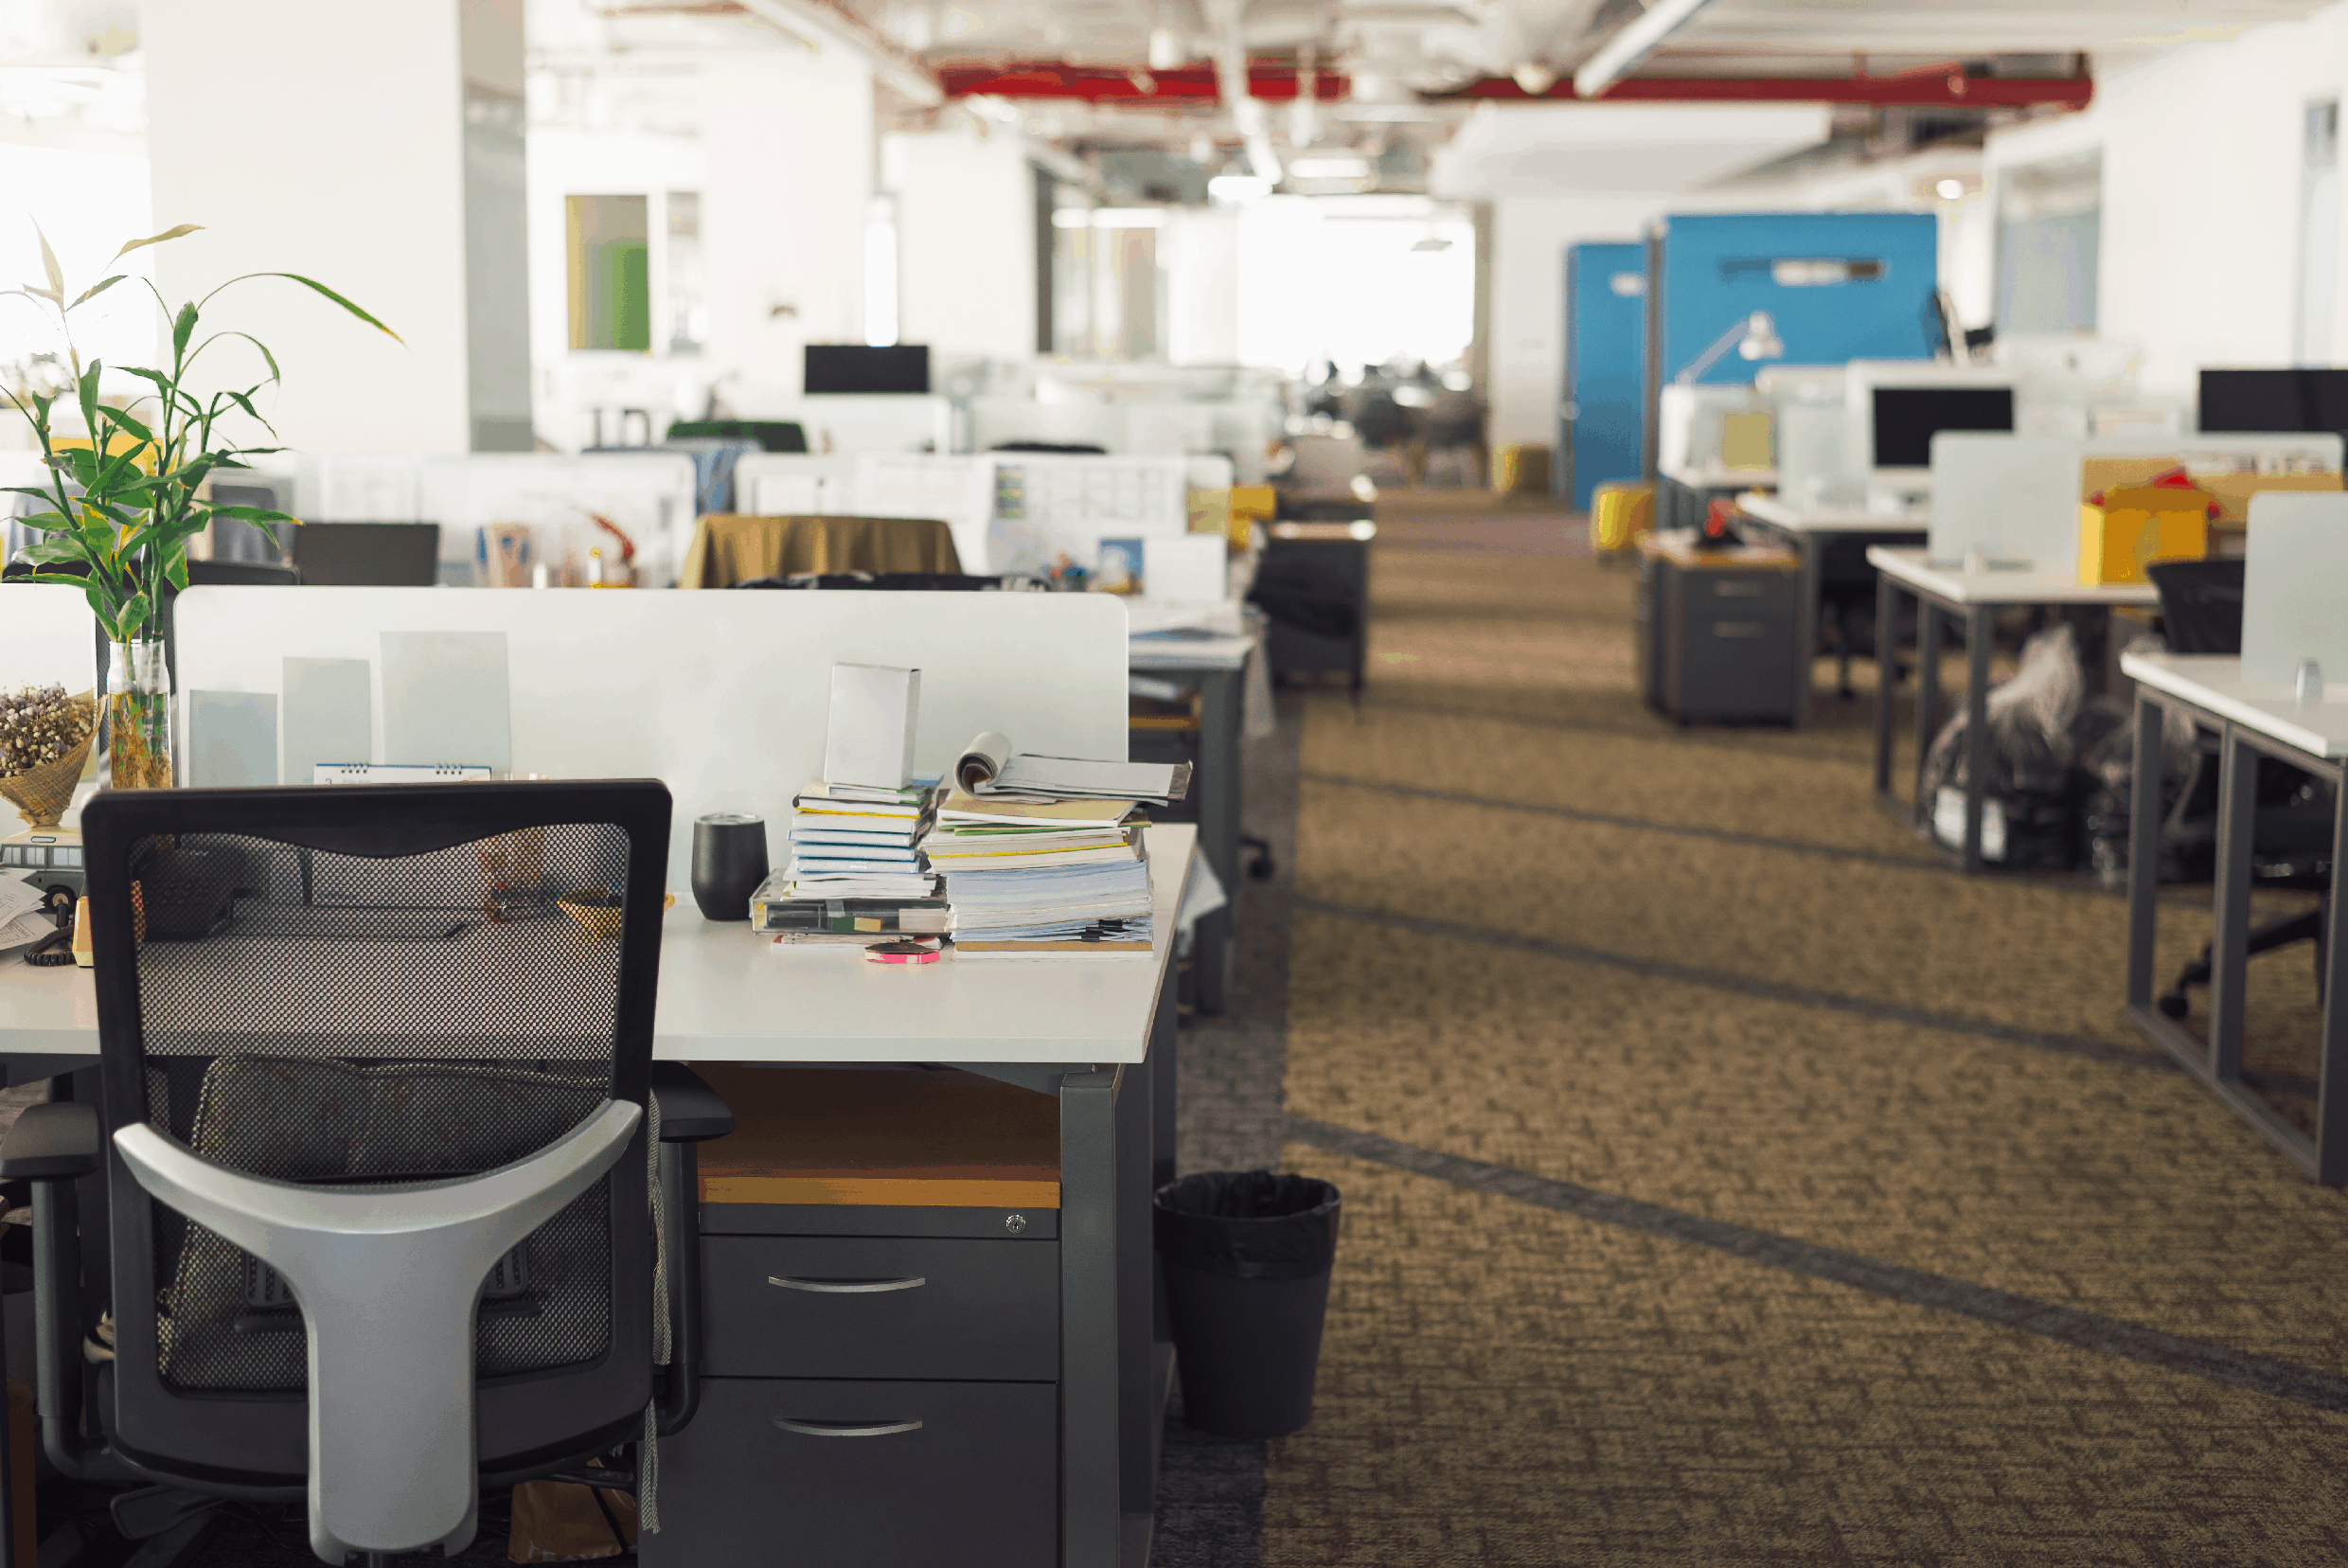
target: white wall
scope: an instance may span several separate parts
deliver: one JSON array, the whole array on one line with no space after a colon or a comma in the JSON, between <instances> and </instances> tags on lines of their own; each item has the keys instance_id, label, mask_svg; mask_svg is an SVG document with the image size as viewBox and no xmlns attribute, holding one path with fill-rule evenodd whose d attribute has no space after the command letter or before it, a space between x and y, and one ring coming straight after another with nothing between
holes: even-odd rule
<instances>
[{"instance_id":1,"label":"white wall","mask_svg":"<svg viewBox=\"0 0 2348 1568\"><path fill-rule=\"evenodd\" d=\"M777 50L708 70L703 125L706 173L702 213L710 315L709 347L703 357L714 373L737 375L728 398L746 415L755 415L761 397L796 396L802 387L802 347L809 342L863 343L863 231L875 182L874 102L870 69L843 47L826 45L817 53Z\"/></svg>"},{"instance_id":2,"label":"white wall","mask_svg":"<svg viewBox=\"0 0 2348 1568\"><path fill-rule=\"evenodd\" d=\"M249 331L272 347L285 375L282 392L263 403L288 446L316 451L466 451L470 447L462 149L463 117L456 0L372 0L365 6L319 5L313 0L145 0L140 23L147 70L154 222L203 223L205 232L155 248L156 280L175 303L244 272L305 273L358 302L400 333L404 348L293 282L266 278L240 284L208 308L205 324ZM257 358L230 344L212 365L224 383L265 375Z\"/></svg>"},{"instance_id":3,"label":"white wall","mask_svg":"<svg viewBox=\"0 0 2348 1568\"><path fill-rule=\"evenodd\" d=\"M2226 43L2187 45L2132 65L2098 61L2096 103L2088 111L1996 134L1985 149L1993 184L1998 169L2100 149L2103 160L2098 313L2100 336L2142 344L2145 351L2140 384L2151 392L2190 392L2198 367L2209 365L2284 365L2294 359L2294 313L2299 283L2302 119L2307 101L2348 90L2348 5L2336 5L2303 22L2268 25ZM1986 254L1995 244L1993 223L1969 241ZM2336 330L2331 361L2348 351Z\"/></svg>"},{"instance_id":4,"label":"white wall","mask_svg":"<svg viewBox=\"0 0 2348 1568\"><path fill-rule=\"evenodd\" d=\"M1555 444L1565 352L1563 302L1566 249L1578 243L1640 241L1653 219L1686 206L1683 199L1658 192L1650 195L1506 196L1494 202L1491 277L1489 435L1491 441Z\"/></svg>"},{"instance_id":5,"label":"white wall","mask_svg":"<svg viewBox=\"0 0 2348 1568\"><path fill-rule=\"evenodd\" d=\"M949 358L1024 359L1034 355L1037 338L1034 179L1023 138L1006 129L990 126L983 136L966 123L930 134L895 135L899 269L899 342L930 345L934 362Z\"/></svg>"},{"instance_id":6,"label":"white wall","mask_svg":"<svg viewBox=\"0 0 2348 1568\"><path fill-rule=\"evenodd\" d=\"M0 285L9 288L44 278L36 222L53 248L74 295L112 273L131 277L73 313L74 343L86 361L150 365L159 338L157 306L138 280L151 273L152 248L108 264L122 242L152 233L149 167L145 158L0 140L0 191L6 192L7 207L0 207ZM21 361L35 353L65 354L57 318L46 303L17 297L0 300L0 364ZM30 444L29 428L0 401L0 449ZM138 390L144 383L122 377L123 390Z\"/></svg>"}]
</instances>

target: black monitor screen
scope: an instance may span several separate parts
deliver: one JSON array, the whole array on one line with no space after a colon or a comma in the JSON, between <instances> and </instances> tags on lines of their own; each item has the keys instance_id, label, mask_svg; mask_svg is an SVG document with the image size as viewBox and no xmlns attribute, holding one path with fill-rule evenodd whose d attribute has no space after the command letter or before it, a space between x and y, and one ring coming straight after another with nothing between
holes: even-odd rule
<instances>
[{"instance_id":1,"label":"black monitor screen","mask_svg":"<svg viewBox=\"0 0 2348 1568\"><path fill-rule=\"evenodd\" d=\"M805 348L804 389L807 394L869 393L927 394L930 389L929 348L924 345L882 347L809 344Z\"/></svg>"},{"instance_id":2,"label":"black monitor screen","mask_svg":"<svg viewBox=\"0 0 2348 1568\"><path fill-rule=\"evenodd\" d=\"M292 546L293 561L306 585L347 586L434 586L437 579L439 527L436 524L311 523L285 530Z\"/></svg>"},{"instance_id":3,"label":"black monitor screen","mask_svg":"<svg viewBox=\"0 0 2348 1568\"><path fill-rule=\"evenodd\" d=\"M2296 369L2203 369L2199 375L2199 429L2206 433L2348 433L2348 369L2300 368Z\"/></svg>"},{"instance_id":4,"label":"black monitor screen","mask_svg":"<svg viewBox=\"0 0 2348 1568\"><path fill-rule=\"evenodd\" d=\"M1930 468L1931 437L1943 430L2009 432L2014 428L2013 392L2010 387L1963 386L1918 386L1911 387L1877 387L1873 390L1873 468Z\"/></svg>"}]
</instances>

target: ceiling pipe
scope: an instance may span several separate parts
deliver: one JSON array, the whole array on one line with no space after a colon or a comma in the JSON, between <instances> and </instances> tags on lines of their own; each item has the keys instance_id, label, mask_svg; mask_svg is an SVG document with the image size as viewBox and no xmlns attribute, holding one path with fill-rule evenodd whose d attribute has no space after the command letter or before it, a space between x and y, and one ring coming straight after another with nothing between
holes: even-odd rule
<instances>
[{"instance_id":1,"label":"ceiling pipe","mask_svg":"<svg viewBox=\"0 0 2348 1568\"><path fill-rule=\"evenodd\" d=\"M2055 78L1986 78L1949 72L1926 76L1824 78L1762 77L1634 77L1618 83L1606 94L1603 102L1816 103L1880 107L1974 109L2047 107L2073 111L2084 110L2093 101L2094 80L2089 74ZM1542 95L1527 94L1519 82L1506 77L1487 77L1437 98L1565 102L1585 100L1573 82L1559 81Z\"/></svg>"},{"instance_id":2,"label":"ceiling pipe","mask_svg":"<svg viewBox=\"0 0 2348 1568\"><path fill-rule=\"evenodd\" d=\"M1643 62L1657 47L1708 7L1715 0L1653 0L1645 10L1613 33L1574 74L1574 83L1578 96L1585 98L1597 98Z\"/></svg>"},{"instance_id":3,"label":"ceiling pipe","mask_svg":"<svg viewBox=\"0 0 2348 1568\"><path fill-rule=\"evenodd\" d=\"M934 75L844 5L819 0L738 0L738 9L772 25L835 44L866 59L876 80L920 108L934 108L948 97Z\"/></svg>"},{"instance_id":4,"label":"ceiling pipe","mask_svg":"<svg viewBox=\"0 0 2348 1568\"><path fill-rule=\"evenodd\" d=\"M1271 139L1263 102L1253 96L1241 27L1246 0L1204 0L1203 9L1212 41L1212 61L1219 98L1228 108L1243 142L1253 172L1259 179L1276 187L1282 177L1281 165Z\"/></svg>"},{"instance_id":5,"label":"ceiling pipe","mask_svg":"<svg viewBox=\"0 0 2348 1568\"><path fill-rule=\"evenodd\" d=\"M2093 100L2094 80L2086 74L2056 78L1983 78L1949 72L1928 76L1829 78L1759 77L1630 78L1609 91L1603 102L1796 102L1886 107L2085 109ZM950 65L939 68L940 83L949 98L988 94L1008 98L1068 99L1159 106L1213 104L1222 97L1214 70L1200 65L1149 74L1150 91L1143 91L1126 68L1032 62L997 66ZM1256 65L1248 70L1249 94L1255 100L1284 101L1307 90L1323 102L1342 100L1351 88L1347 77L1323 69L1307 84L1301 73L1285 66ZM1434 103L1462 100L1580 102L1572 82L1559 80L1539 96L1527 93L1518 80L1495 75L1432 98Z\"/></svg>"}]
</instances>

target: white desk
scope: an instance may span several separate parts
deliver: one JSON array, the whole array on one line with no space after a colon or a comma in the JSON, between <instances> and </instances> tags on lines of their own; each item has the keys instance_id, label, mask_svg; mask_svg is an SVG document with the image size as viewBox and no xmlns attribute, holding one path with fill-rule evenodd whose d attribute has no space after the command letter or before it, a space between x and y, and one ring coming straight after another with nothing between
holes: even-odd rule
<instances>
[{"instance_id":1,"label":"white desk","mask_svg":"<svg viewBox=\"0 0 2348 1568\"><path fill-rule=\"evenodd\" d=\"M775 948L742 925L707 923L683 900L665 923L655 1056L686 1060L949 1063L1058 1097L1060 1109L1059 1231L1062 1563L1068 1568L1137 1568L1146 1558L1171 1356L1153 1329L1150 1194L1173 1175L1177 1043L1171 963L1177 917L1196 858L1197 829L1170 824L1148 829L1155 941L1148 956L958 960L916 968L867 965L857 949ZM13 958L0 963L0 1049L16 1082L97 1064L97 1005L87 971L30 968Z\"/></svg>"},{"instance_id":2,"label":"white desk","mask_svg":"<svg viewBox=\"0 0 2348 1568\"><path fill-rule=\"evenodd\" d=\"M1818 637L1826 579L1831 573L1841 580L1865 569L1864 551L1873 545L1921 544L1928 525L1924 519L1877 516L1860 508L1805 510L1769 494L1751 493L1737 496L1738 513L1791 550L1800 561L1796 620L1798 639L1795 727L1807 727L1811 721L1813 701L1811 662ZM1848 634L1839 618L1839 696L1855 696L1848 678Z\"/></svg>"},{"instance_id":3,"label":"white desk","mask_svg":"<svg viewBox=\"0 0 2348 1568\"><path fill-rule=\"evenodd\" d=\"M1960 856L1967 872L1983 870L1982 824L1987 771L1986 703L1992 613L2008 606L2080 605L2104 606L2158 604L2158 592L2151 584L2080 585L2072 573L1995 568L1978 573L1930 562L1923 549L1871 546L1865 558L1878 571L1877 723L1874 764L1877 795L1902 821L1918 822L1912 787L1905 799L1891 792L1893 696L1896 684L1895 629L1898 595L1905 592L1918 600L1917 785L1939 724L1939 666L1945 616L1963 621L1967 652L1966 824Z\"/></svg>"},{"instance_id":4,"label":"white desk","mask_svg":"<svg viewBox=\"0 0 2348 1568\"><path fill-rule=\"evenodd\" d=\"M2281 1116L2241 1078L2244 1007L2258 754L2269 755L2328 781L2334 790L2333 886L2348 845L2348 693L2303 707L2286 686L2245 682L2236 657L2127 654L2121 669L2136 681L2136 743L2131 800L2126 1007L2141 1028L2320 1183L2335 1186L2348 1179L2348 923L2339 918L2336 896L2321 938L2324 998L2320 1025L2317 1128L2312 1138ZM2219 806L2207 1039L2197 1039L2154 1003L2161 737L2164 712L2177 712L2219 735Z\"/></svg>"}]
</instances>

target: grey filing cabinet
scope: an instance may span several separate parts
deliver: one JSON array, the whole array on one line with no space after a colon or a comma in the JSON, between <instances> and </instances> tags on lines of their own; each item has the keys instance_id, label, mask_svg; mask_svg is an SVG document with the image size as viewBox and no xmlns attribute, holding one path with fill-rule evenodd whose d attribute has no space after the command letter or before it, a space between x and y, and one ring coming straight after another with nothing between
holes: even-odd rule
<instances>
[{"instance_id":1,"label":"grey filing cabinet","mask_svg":"<svg viewBox=\"0 0 2348 1568\"><path fill-rule=\"evenodd\" d=\"M1691 533L1661 530L1639 537L1640 569L1634 632L1642 694L1654 709L1682 723L1696 720L1795 722L1806 640L1799 635L1799 559L1774 546L1741 545L1699 550Z\"/></svg>"},{"instance_id":2,"label":"grey filing cabinet","mask_svg":"<svg viewBox=\"0 0 2348 1568\"><path fill-rule=\"evenodd\" d=\"M707 1564L821 1564L825 1568L1048 1568L1059 1559L1059 1283L1058 1210L703 1203L703 1396L692 1424L661 1443L657 1505L664 1528L642 1538L639 1558L649 1568L707 1568Z\"/></svg>"}]
</instances>

